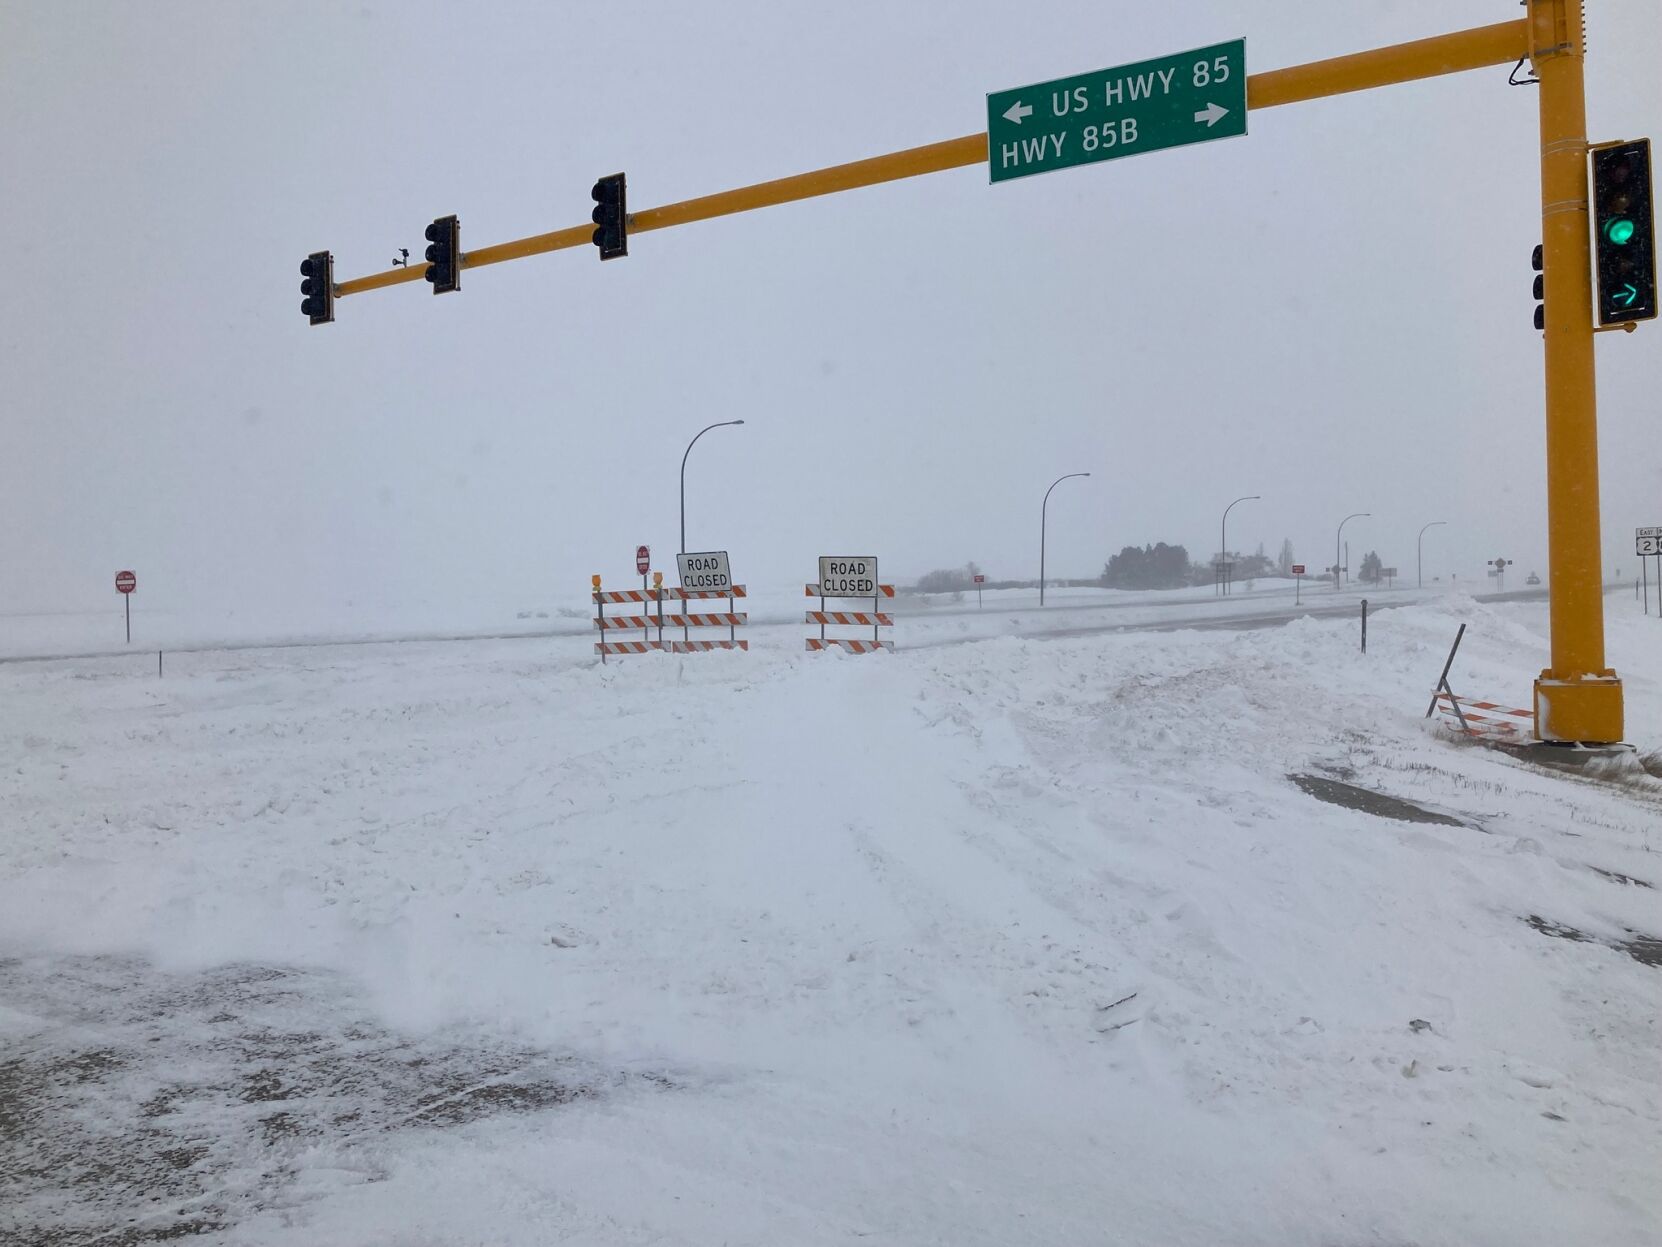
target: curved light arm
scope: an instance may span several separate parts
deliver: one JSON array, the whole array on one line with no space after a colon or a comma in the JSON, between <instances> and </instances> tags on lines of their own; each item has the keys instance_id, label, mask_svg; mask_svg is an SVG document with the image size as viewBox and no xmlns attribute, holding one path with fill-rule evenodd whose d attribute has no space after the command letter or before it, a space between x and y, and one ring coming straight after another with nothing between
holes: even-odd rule
<instances>
[{"instance_id":1,"label":"curved light arm","mask_svg":"<svg viewBox=\"0 0 1662 1247\"><path fill-rule=\"evenodd\" d=\"M1423 538L1424 532L1433 526L1445 525L1447 521L1434 521L1428 523L1422 527L1417 538Z\"/></svg>"},{"instance_id":2,"label":"curved light arm","mask_svg":"<svg viewBox=\"0 0 1662 1247\"><path fill-rule=\"evenodd\" d=\"M1223 514L1223 523L1226 524L1228 515L1235 505L1242 501L1253 500L1261 500L1261 496L1255 495L1250 496L1244 496L1235 500L1231 503L1226 508Z\"/></svg>"},{"instance_id":3,"label":"curved light arm","mask_svg":"<svg viewBox=\"0 0 1662 1247\"><path fill-rule=\"evenodd\" d=\"M702 429L689 443L683 456L682 470L683 476L688 456L692 447L702 436L713 428L745 424L742 418L728 421L718 422Z\"/></svg>"},{"instance_id":4,"label":"curved light arm","mask_svg":"<svg viewBox=\"0 0 1662 1247\"><path fill-rule=\"evenodd\" d=\"M1076 477L1088 477L1092 474L1088 472L1081 472L1068 474L1058 478L1047 490L1042 506L1042 510L1048 503L1048 498L1056 486L1066 479L1070 479Z\"/></svg>"}]
</instances>

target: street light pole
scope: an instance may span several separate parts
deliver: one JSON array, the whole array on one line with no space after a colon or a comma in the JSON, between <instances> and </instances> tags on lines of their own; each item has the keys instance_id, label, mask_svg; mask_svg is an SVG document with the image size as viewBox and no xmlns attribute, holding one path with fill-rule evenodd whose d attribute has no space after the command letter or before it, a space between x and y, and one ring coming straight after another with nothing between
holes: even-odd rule
<instances>
[{"instance_id":1,"label":"street light pole","mask_svg":"<svg viewBox=\"0 0 1662 1247\"><path fill-rule=\"evenodd\" d=\"M1429 527L1443 525L1447 523L1446 521L1433 521L1423 526L1418 535L1416 544L1417 566L1417 586L1423 589L1423 570L1422 543L1424 533Z\"/></svg>"},{"instance_id":2,"label":"street light pole","mask_svg":"<svg viewBox=\"0 0 1662 1247\"><path fill-rule=\"evenodd\" d=\"M1227 517L1231 509L1241 501L1252 500L1260 500L1260 496L1242 496L1225 508L1220 525L1220 560L1219 579L1222 593L1226 595L1230 592L1226 569L1228 556L1226 535Z\"/></svg>"},{"instance_id":3,"label":"street light pole","mask_svg":"<svg viewBox=\"0 0 1662 1247\"><path fill-rule=\"evenodd\" d=\"M1045 494L1041 510L1041 546L1040 591L1040 606L1044 606L1045 584L1045 547L1048 501L1051 491L1064 480L1076 477L1090 477L1090 472L1068 474L1058 478L1052 484Z\"/></svg>"},{"instance_id":4,"label":"street light pole","mask_svg":"<svg viewBox=\"0 0 1662 1247\"><path fill-rule=\"evenodd\" d=\"M1340 553L1342 543L1342 534L1344 526L1352 519L1356 518L1371 517L1371 513L1353 513L1341 521L1336 535L1335 558L1335 587L1337 592L1340 587L1342 561Z\"/></svg>"},{"instance_id":5,"label":"street light pole","mask_svg":"<svg viewBox=\"0 0 1662 1247\"><path fill-rule=\"evenodd\" d=\"M685 553L685 471L687 458L693 445L706 433L714 428L745 424L742 418L710 425L700 431L689 443L683 456L680 477L680 544L678 553Z\"/></svg>"}]
</instances>

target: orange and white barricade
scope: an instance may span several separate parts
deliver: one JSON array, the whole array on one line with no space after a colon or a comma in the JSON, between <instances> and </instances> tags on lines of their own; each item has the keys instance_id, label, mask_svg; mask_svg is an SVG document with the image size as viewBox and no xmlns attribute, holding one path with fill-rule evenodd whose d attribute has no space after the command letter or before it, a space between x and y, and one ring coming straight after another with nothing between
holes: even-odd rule
<instances>
[{"instance_id":1,"label":"orange and white barricade","mask_svg":"<svg viewBox=\"0 0 1662 1247\"><path fill-rule=\"evenodd\" d=\"M689 610L683 604L678 611L662 615L663 626L681 628L683 635L681 640L668 642L670 651L679 654L720 650L735 650L748 651L749 640L737 638L737 628L747 624L748 614L736 610L737 600L748 596L744 585L733 585L726 590L699 590L665 587L662 592L665 600L676 603L700 602L726 599L727 611ZM729 636L724 639L693 639L692 629L727 628Z\"/></svg>"},{"instance_id":2,"label":"orange and white barricade","mask_svg":"<svg viewBox=\"0 0 1662 1247\"><path fill-rule=\"evenodd\" d=\"M1434 713L1439 714L1445 726L1463 735L1499 745L1521 745L1536 738L1534 711L1457 695L1449 680L1449 674L1466 630L1466 623L1461 623L1425 715L1428 720Z\"/></svg>"},{"instance_id":3,"label":"orange and white barricade","mask_svg":"<svg viewBox=\"0 0 1662 1247\"><path fill-rule=\"evenodd\" d=\"M604 662L608 655L638 654L658 651L682 654L727 649L748 651L749 641L737 637L736 630L748 622L748 614L736 610L736 599L747 597L746 586L736 585L721 591L690 590L662 585L662 573L653 573L653 586L639 590L602 590L599 576L592 577L592 597L597 609L594 625L601 635L594 648ZM687 610L685 603L724 598L728 609L724 611ZM692 629L727 628L728 638L703 640L692 638ZM682 639L664 639L665 628L682 630ZM634 632L639 636L612 639L616 632ZM622 608L615 613L607 614L608 604Z\"/></svg>"},{"instance_id":4,"label":"orange and white barricade","mask_svg":"<svg viewBox=\"0 0 1662 1247\"><path fill-rule=\"evenodd\" d=\"M591 576L592 597L597 613L593 623L601 635L594 648L604 662L609 655L637 654L665 650L667 646L662 637L664 589L662 585L662 573L653 573L653 585L648 589L643 575L643 589L602 590L600 575ZM617 632L639 632L639 637L613 638ZM609 604L622 608L609 616L605 610Z\"/></svg>"},{"instance_id":5,"label":"orange and white barricade","mask_svg":"<svg viewBox=\"0 0 1662 1247\"><path fill-rule=\"evenodd\" d=\"M1487 701L1458 696L1451 691L1439 690L1435 695L1436 707L1446 726L1462 734L1499 743L1520 743L1534 739L1534 712Z\"/></svg>"},{"instance_id":6,"label":"orange and white barricade","mask_svg":"<svg viewBox=\"0 0 1662 1247\"><path fill-rule=\"evenodd\" d=\"M855 653L868 653L894 649L894 641L882 637L881 630L893 628L893 615L884 611L883 606L891 602L895 594L894 586L877 584L871 597L824 594L820 584L805 584L805 597L819 597L820 609L806 611L805 623L818 626L818 635L806 637L806 651L811 652L838 649ZM831 627L870 629L870 637L847 637L827 636L827 629ZM848 602L858 600L863 609L852 610L832 610L827 608L827 601ZM863 608L868 600L871 605L870 611Z\"/></svg>"}]
</instances>

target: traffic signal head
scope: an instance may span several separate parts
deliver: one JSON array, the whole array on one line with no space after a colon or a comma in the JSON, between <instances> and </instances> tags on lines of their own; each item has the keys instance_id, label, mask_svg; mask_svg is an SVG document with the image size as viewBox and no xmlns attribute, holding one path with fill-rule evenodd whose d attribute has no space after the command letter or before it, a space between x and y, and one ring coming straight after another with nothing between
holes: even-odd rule
<instances>
[{"instance_id":1,"label":"traffic signal head","mask_svg":"<svg viewBox=\"0 0 1662 1247\"><path fill-rule=\"evenodd\" d=\"M591 196L597 203L591 215L596 227L591 239L599 249L601 260L607 260L627 255L627 219L625 173L618 173L600 178L592 187Z\"/></svg>"},{"instance_id":2,"label":"traffic signal head","mask_svg":"<svg viewBox=\"0 0 1662 1247\"><path fill-rule=\"evenodd\" d=\"M1543 244L1536 244L1532 254L1532 266L1536 274L1534 279L1533 296L1537 302L1534 311L1534 327L1538 330L1544 330L1544 280L1542 272L1544 265Z\"/></svg>"},{"instance_id":3,"label":"traffic signal head","mask_svg":"<svg viewBox=\"0 0 1662 1247\"><path fill-rule=\"evenodd\" d=\"M1592 202L1596 288L1596 320L1602 325L1657 317L1657 278L1649 139L1597 147L1592 150Z\"/></svg>"},{"instance_id":4,"label":"traffic signal head","mask_svg":"<svg viewBox=\"0 0 1662 1247\"><path fill-rule=\"evenodd\" d=\"M424 256L429 263L424 275L436 294L458 290L461 254L459 242L459 220L455 214L435 219L424 232L428 243Z\"/></svg>"},{"instance_id":5,"label":"traffic signal head","mask_svg":"<svg viewBox=\"0 0 1662 1247\"><path fill-rule=\"evenodd\" d=\"M309 319L311 325L330 323L334 320L333 304L334 298L331 252L325 251L310 254L301 264L300 269L303 279L301 286L303 297L301 310Z\"/></svg>"}]
</instances>

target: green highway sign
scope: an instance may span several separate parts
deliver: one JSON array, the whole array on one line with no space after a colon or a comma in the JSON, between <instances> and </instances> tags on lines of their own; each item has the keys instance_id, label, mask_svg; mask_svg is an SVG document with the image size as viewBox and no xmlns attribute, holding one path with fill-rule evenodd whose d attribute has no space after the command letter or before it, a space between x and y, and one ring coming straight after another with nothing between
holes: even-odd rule
<instances>
[{"instance_id":1,"label":"green highway sign","mask_svg":"<svg viewBox=\"0 0 1662 1247\"><path fill-rule=\"evenodd\" d=\"M1247 118L1244 40L1233 40L1179 54L988 94L989 179L995 183L1059 169L1247 133Z\"/></svg>"}]
</instances>

